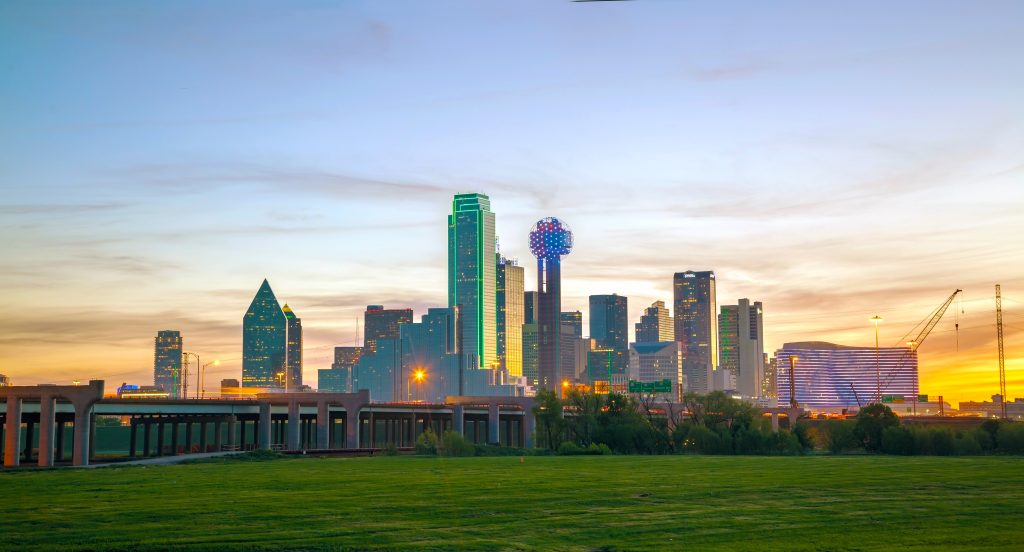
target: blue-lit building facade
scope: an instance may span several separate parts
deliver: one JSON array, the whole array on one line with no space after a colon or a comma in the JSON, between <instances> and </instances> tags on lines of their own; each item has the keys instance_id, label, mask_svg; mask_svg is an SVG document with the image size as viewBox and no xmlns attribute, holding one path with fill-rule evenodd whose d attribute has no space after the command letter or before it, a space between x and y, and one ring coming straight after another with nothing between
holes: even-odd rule
<instances>
[{"instance_id":1,"label":"blue-lit building facade","mask_svg":"<svg viewBox=\"0 0 1024 552\"><path fill-rule=\"evenodd\" d=\"M283 387L283 378L285 373L287 341L287 319L267 280L265 279L245 314L243 320L243 352L242 387Z\"/></svg>"},{"instance_id":2,"label":"blue-lit building facade","mask_svg":"<svg viewBox=\"0 0 1024 552\"><path fill-rule=\"evenodd\" d=\"M879 386L876 377L876 349L872 347L852 347L823 342L788 343L775 352L778 405L790 405L790 358L795 357L796 361L793 367L796 400L799 406L812 410L825 411L839 411L853 409L875 402ZM878 369L882 399L897 397L909 401L918 396L919 385L917 352L907 347L887 347L878 349Z\"/></svg>"}]
</instances>

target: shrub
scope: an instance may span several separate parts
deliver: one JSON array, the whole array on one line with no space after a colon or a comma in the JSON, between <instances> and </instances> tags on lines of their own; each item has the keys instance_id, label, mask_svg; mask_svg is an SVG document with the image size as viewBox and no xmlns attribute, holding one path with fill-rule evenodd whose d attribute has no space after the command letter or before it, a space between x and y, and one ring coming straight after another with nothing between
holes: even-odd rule
<instances>
[{"instance_id":1,"label":"shrub","mask_svg":"<svg viewBox=\"0 0 1024 552\"><path fill-rule=\"evenodd\" d=\"M931 453L935 455L941 455L946 456L956 454L957 450L953 434L949 428L936 427L929 430L931 447Z\"/></svg>"},{"instance_id":2,"label":"shrub","mask_svg":"<svg viewBox=\"0 0 1024 552\"><path fill-rule=\"evenodd\" d=\"M733 449L736 454L763 454L769 452L771 448L770 443L771 437L763 434L760 430L754 428L742 429L738 429L733 437Z\"/></svg>"},{"instance_id":3,"label":"shrub","mask_svg":"<svg viewBox=\"0 0 1024 552\"><path fill-rule=\"evenodd\" d=\"M829 451L836 454L857 449L862 446L856 437L854 432L855 422L847 420L828 420L826 424L826 445Z\"/></svg>"},{"instance_id":4,"label":"shrub","mask_svg":"<svg viewBox=\"0 0 1024 552\"><path fill-rule=\"evenodd\" d=\"M774 435L774 451L781 454L792 455L802 454L805 450L798 436L793 432L782 430Z\"/></svg>"},{"instance_id":5,"label":"shrub","mask_svg":"<svg viewBox=\"0 0 1024 552\"><path fill-rule=\"evenodd\" d=\"M982 428L974 429L973 437L983 451L990 452L995 449L995 443L991 433Z\"/></svg>"},{"instance_id":6,"label":"shrub","mask_svg":"<svg viewBox=\"0 0 1024 552\"><path fill-rule=\"evenodd\" d=\"M996 439L997 449L1001 452L1012 454L1024 454L1024 424L1018 423L1002 423L998 428Z\"/></svg>"},{"instance_id":7,"label":"shrub","mask_svg":"<svg viewBox=\"0 0 1024 552\"><path fill-rule=\"evenodd\" d=\"M611 455L612 451L606 444L602 443L591 443L587 448L587 453L597 455Z\"/></svg>"},{"instance_id":8,"label":"shrub","mask_svg":"<svg viewBox=\"0 0 1024 552\"><path fill-rule=\"evenodd\" d=\"M804 421L798 421L792 431L792 433L797 439L800 446L803 450L812 450L816 444L809 424Z\"/></svg>"},{"instance_id":9,"label":"shrub","mask_svg":"<svg viewBox=\"0 0 1024 552\"><path fill-rule=\"evenodd\" d=\"M559 455L580 455L585 453L585 449L584 449L575 443L569 441L565 441L560 444L557 451Z\"/></svg>"},{"instance_id":10,"label":"shrub","mask_svg":"<svg viewBox=\"0 0 1024 552\"><path fill-rule=\"evenodd\" d=\"M983 450L976 437L976 432L971 432L969 433L964 433L956 438L955 445L956 454L961 455L979 455L983 453Z\"/></svg>"},{"instance_id":11,"label":"shrub","mask_svg":"<svg viewBox=\"0 0 1024 552\"><path fill-rule=\"evenodd\" d=\"M438 450L438 437L433 431L433 430L429 428L417 437L415 448L417 454L426 455L436 455Z\"/></svg>"},{"instance_id":12,"label":"shrub","mask_svg":"<svg viewBox=\"0 0 1024 552\"><path fill-rule=\"evenodd\" d=\"M914 435L910 430L900 427L888 427L882 431L882 436L881 451L887 454L906 455L913 455L915 451L914 442Z\"/></svg>"},{"instance_id":13,"label":"shrub","mask_svg":"<svg viewBox=\"0 0 1024 552\"><path fill-rule=\"evenodd\" d=\"M1002 422L998 419L987 419L981 424L980 428L989 434L990 439L994 448L998 448L997 434Z\"/></svg>"},{"instance_id":14,"label":"shrub","mask_svg":"<svg viewBox=\"0 0 1024 552\"><path fill-rule=\"evenodd\" d=\"M862 408L858 414L854 431L857 438L862 442L865 449L869 451L881 451L882 432L888 427L899 426L899 420L889 407L879 403L875 403Z\"/></svg>"},{"instance_id":15,"label":"shrub","mask_svg":"<svg viewBox=\"0 0 1024 552\"><path fill-rule=\"evenodd\" d=\"M448 456L460 457L473 456L476 454L476 448L474 444L470 442L462 435L454 431L448 430L443 433L442 438L442 444L441 451L443 455Z\"/></svg>"},{"instance_id":16,"label":"shrub","mask_svg":"<svg viewBox=\"0 0 1024 552\"><path fill-rule=\"evenodd\" d=\"M722 440L719 434L704 426L695 426L690 429L684 442L684 450L707 454L717 454L723 452L723 445Z\"/></svg>"},{"instance_id":17,"label":"shrub","mask_svg":"<svg viewBox=\"0 0 1024 552\"><path fill-rule=\"evenodd\" d=\"M387 456L396 456L400 453L396 444L388 442L384 449L384 454Z\"/></svg>"}]
</instances>

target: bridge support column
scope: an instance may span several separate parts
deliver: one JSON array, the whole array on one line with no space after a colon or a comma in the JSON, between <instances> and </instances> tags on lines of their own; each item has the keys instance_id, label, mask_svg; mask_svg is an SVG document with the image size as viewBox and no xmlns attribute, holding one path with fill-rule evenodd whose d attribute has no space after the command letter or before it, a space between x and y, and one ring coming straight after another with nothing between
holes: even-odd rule
<instances>
[{"instance_id":1,"label":"bridge support column","mask_svg":"<svg viewBox=\"0 0 1024 552\"><path fill-rule=\"evenodd\" d=\"M294 400L288 402L287 438L286 448L293 451L300 449L300 426L301 422L300 417L299 403Z\"/></svg>"},{"instance_id":2,"label":"bridge support column","mask_svg":"<svg viewBox=\"0 0 1024 552\"><path fill-rule=\"evenodd\" d=\"M83 408L76 405L74 425L73 465L78 466L84 466L89 464L92 447L91 442L93 434L94 419L92 413L93 408L92 405Z\"/></svg>"},{"instance_id":3,"label":"bridge support column","mask_svg":"<svg viewBox=\"0 0 1024 552\"><path fill-rule=\"evenodd\" d=\"M162 417L157 419L157 444L155 454L155 456L162 456L164 453L164 448L165 424Z\"/></svg>"},{"instance_id":4,"label":"bridge support column","mask_svg":"<svg viewBox=\"0 0 1024 552\"><path fill-rule=\"evenodd\" d=\"M265 450L272 450L272 429L271 406L268 400L259 402L259 433L258 444L260 449Z\"/></svg>"},{"instance_id":5,"label":"bridge support column","mask_svg":"<svg viewBox=\"0 0 1024 552\"><path fill-rule=\"evenodd\" d=\"M26 421L26 427L25 444L23 452L23 458L26 463L31 461L31 455L33 448L35 422L31 419L30 419Z\"/></svg>"},{"instance_id":6,"label":"bridge support column","mask_svg":"<svg viewBox=\"0 0 1024 552\"><path fill-rule=\"evenodd\" d=\"M136 457L137 441L137 426L138 428L137 419L133 416L130 420L130 432L129 453L129 457Z\"/></svg>"},{"instance_id":7,"label":"bridge support column","mask_svg":"<svg viewBox=\"0 0 1024 552\"><path fill-rule=\"evenodd\" d=\"M62 462L64 459L64 439L65 425L64 421L57 421L55 429L56 430L55 443L55 462Z\"/></svg>"},{"instance_id":8,"label":"bridge support column","mask_svg":"<svg viewBox=\"0 0 1024 552\"><path fill-rule=\"evenodd\" d=\"M190 454L192 450L193 434L193 422L187 419L186 418L185 425L185 443L183 453L186 454Z\"/></svg>"},{"instance_id":9,"label":"bridge support column","mask_svg":"<svg viewBox=\"0 0 1024 552\"><path fill-rule=\"evenodd\" d=\"M203 421L198 423L200 432L199 439L199 453L207 453L207 422Z\"/></svg>"},{"instance_id":10,"label":"bridge support column","mask_svg":"<svg viewBox=\"0 0 1024 552\"><path fill-rule=\"evenodd\" d=\"M318 407L316 423L317 441L317 448L322 449L326 449L330 448L329 439L329 405L325 400L317 404Z\"/></svg>"},{"instance_id":11,"label":"bridge support column","mask_svg":"<svg viewBox=\"0 0 1024 552\"><path fill-rule=\"evenodd\" d=\"M47 468L53 465L53 439L54 431L53 427L56 423L57 419L57 401L55 397L43 395L39 402L39 465L43 467Z\"/></svg>"},{"instance_id":12,"label":"bridge support column","mask_svg":"<svg viewBox=\"0 0 1024 552\"><path fill-rule=\"evenodd\" d=\"M247 442L246 425L246 420L242 419L238 419L239 429L239 449L245 451Z\"/></svg>"},{"instance_id":13,"label":"bridge support column","mask_svg":"<svg viewBox=\"0 0 1024 552\"><path fill-rule=\"evenodd\" d=\"M453 406L453 430L461 436L465 436L464 425L464 406L460 405Z\"/></svg>"},{"instance_id":14,"label":"bridge support column","mask_svg":"<svg viewBox=\"0 0 1024 552\"><path fill-rule=\"evenodd\" d=\"M489 405L488 412L488 438L487 443L496 443L500 445L499 404L495 402Z\"/></svg>"},{"instance_id":15,"label":"bridge support column","mask_svg":"<svg viewBox=\"0 0 1024 552\"><path fill-rule=\"evenodd\" d=\"M226 438L228 447L233 447L236 443L236 416L232 415L227 418L226 430L227 432Z\"/></svg>"},{"instance_id":16,"label":"bridge support column","mask_svg":"<svg viewBox=\"0 0 1024 552\"><path fill-rule=\"evenodd\" d=\"M776 411L770 414L771 422L772 432L779 432L779 415Z\"/></svg>"},{"instance_id":17,"label":"bridge support column","mask_svg":"<svg viewBox=\"0 0 1024 552\"><path fill-rule=\"evenodd\" d=\"M5 429L4 467L17 467L20 463L20 459L19 455L21 448L21 425L22 399L14 397L8 396Z\"/></svg>"},{"instance_id":18,"label":"bridge support column","mask_svg":"<svg viewBox=\"0 0 1024 552\"><path fill-rule=\"evenodd\" d=\"M359 410L351 409L346 407L345 431L346 435L346 448L353 449L359 448L360 444L359 434L360 420Z\"/></svg>"},{"instance_id":19,"label":"bridge support column","mask_svg":"<svg viewBox=\"0 0 1024 552\"><path fill-rule=\"evenodd\" d=\"M96 438L97 428L95 412L90 408L89 422L88 459L91 463L95 458L96 454L97 436Z\"/></svg>"},{"instance_id":20,"label":"bridge support column","mask_svg":"<svg viewBox=\"0 0 1024 552\"><path fill-rule=\"evenodd\" d=\"M216 452L221 451L222 444L221 429L221 422L218 418L213 424L214 430L214 448Z\"/></svg>"},{"instance_id":21,"label":"bridge support column","mask_svg":"<svg viewBox=\"0 0 1024 552\"><path fill-rule=\"evenodd\" d=\"M523 437L522 441L524 444L525 448L535 448L536 419L531 407L527 406L525 409L522 426L522 433Z\"/></svg>"},{"instance_id":22,"label":"bridge support column","mask_svg":"<svg viewBox=\"0 0 1024 552\"><path fill-rule=\"evenodd\" d=\"M171 424L171 455L177 455L178 453L179 422L178 422L176 417L175 420Z\"/></svg>"}]
</instances>

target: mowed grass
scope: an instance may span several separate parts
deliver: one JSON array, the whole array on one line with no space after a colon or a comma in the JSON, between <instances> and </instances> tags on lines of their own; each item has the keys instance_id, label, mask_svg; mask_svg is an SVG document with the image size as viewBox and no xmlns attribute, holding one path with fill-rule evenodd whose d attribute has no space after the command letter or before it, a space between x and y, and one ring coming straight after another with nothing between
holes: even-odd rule
<instances>
[{"instance_id":1,"label":"mowed grass","mask_svg":"<svg viewBox=\"0 0 1024 552\"><path fill-rule=\"evenodd\" d=\"M872 550L1020 549L1024 544L1024 460L1004 457L964 458L856 456L769 457L647 456L609 456L605 457L525 457L455 458L401 457L353 458L294 458L264 461L233 460L164 466L0 472L0 547L7 549L205 549L600 550L728 549L733 550Z\"/></svg>"}]
</instances>

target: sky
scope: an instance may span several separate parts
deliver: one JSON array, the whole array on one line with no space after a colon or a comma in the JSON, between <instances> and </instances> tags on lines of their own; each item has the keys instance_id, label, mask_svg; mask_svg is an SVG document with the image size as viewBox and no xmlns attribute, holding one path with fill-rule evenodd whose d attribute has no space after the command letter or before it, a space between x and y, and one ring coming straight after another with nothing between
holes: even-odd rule
<instances>
[{"instance_id":1,"label":"sky","mask_svg":"<svg viewBox=\"0 0 1024 552\"><path fill-rule=\"evenodd\" d=\"M187 349L222 364L207 371L207 386L241 373L241 318L264 277L304 322L306 382L315 385L317 369L330 367L333 346L357 343L356 322L368 303L416 309L446 305L446 219L454 192L481 192L490 195L502 251L527 267L527 289L536 284L526 237L533 222L548 215L564 219L575 232L575 247L563 264L563 308L586 311L588 294L628 295L632 322L655 300L670 302L674 271L715 270L720 306L744 297L764 303L766 349L770 353L786 342L814 340L873 346L871 316L881 315L881 344L896 345L958 287L965 291L920 350L921 391L953 401L986 399L998 390L993 284L1002 283L1009 396L1024 397L1024 8L1020 1L707 2L639 0L633 2L344 0L333 2L61 2L0 4L0 301L0 371L20 385L106 378L108 385L152 382L153 337L160 329L180 329Z\"/></svg>"}]
</instances>

